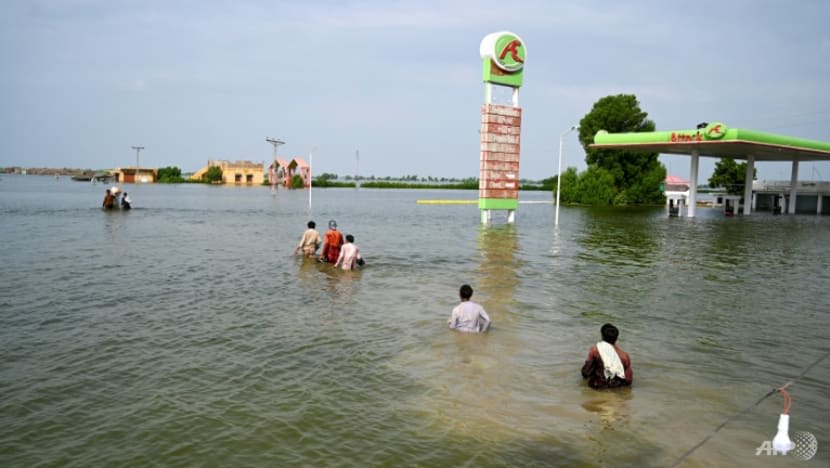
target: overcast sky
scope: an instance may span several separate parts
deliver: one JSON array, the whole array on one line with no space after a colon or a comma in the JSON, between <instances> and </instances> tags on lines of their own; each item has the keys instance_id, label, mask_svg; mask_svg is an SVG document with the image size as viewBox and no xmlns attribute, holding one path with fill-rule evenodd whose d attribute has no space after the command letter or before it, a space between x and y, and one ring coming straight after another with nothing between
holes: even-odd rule
<instances>
[{"instance_id":1,"label":"overcast sky","mask_svg":"<svg viewBox=\"0 0 830 468\"><path fill-rule=\"evenodd\" d=\"M488 33L507 29L523 37L528 52L520 104L523 109L521 177L538 180L555 174L559 134L582 118L599 98L611 94L634 93L659 130L690 129L702 121L720 121L728 125L830 142L830 1L537 1L236 1L4 0L0 6L0 165L107 168L136 164L132 145L142 145L141 166L178 166L188 173L205 165L208 159L270 161L273 149L264 138L278 137L287 143L279 148L281 157L307 156L314 146L314 172L355 173L355 150L359 150L362 175L471 177L478 175L480 106L483 99L479 42ZM759 179L790 179L790 163L758 163ZM564 165L585 168L583 151L572 133L565 143ZM830 164L801 163L800 179L830 179ZM660 156L671 173L688 178L689 158ZM701 160L701 181L711 176L714 159Z\"/></svg>"}]
</instances>

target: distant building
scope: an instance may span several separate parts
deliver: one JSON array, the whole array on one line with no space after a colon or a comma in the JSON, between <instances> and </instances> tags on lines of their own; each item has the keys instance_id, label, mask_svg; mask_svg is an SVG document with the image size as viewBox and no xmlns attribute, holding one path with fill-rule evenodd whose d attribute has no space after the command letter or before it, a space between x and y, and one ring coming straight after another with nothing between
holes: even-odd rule
<instances>
[{"instance_id":1,"label":"distant building","mask_svg":"<svg viewBox=\"0 0 830 468\"><path fill-rule=\"evenodd\" d=\"M303 180L303 186L307 188L310 187L311 181L310 166L301 157L295 157L289 162L279 158L276 161L276 169L273 163L269 165L269 171L268 175L269 179L273 185L281 185L288 188L292 188L292 180L295 175L300 175Z\"/></svg>"},{"instance_id":2,"label":"distant building","mask_svg":"<svg viewBox=\"0 0 830 468\"><path fill-rule=\"evenodd\" d=\"M792 181L756 180L753 184L753 192L752 209L759 211L770 211L774 213L805 214L815 214L826 215L830 214L830 181L797 181L796 188L797 190L793 206L794 212L790 211L790 200L793 194L792 189L793 185Z\"/></svg>"},{"instance_id":3,"label":"distant building","mask_svg":"<svg viewBox=\"0 0 830 468\"><path fill-rule=\"evenodd\" d=\"M689 182L679 177L668 174L664 181L664 194L666 198L666 205L669 216L682 216L689 197Z\"/></svg>"},{"instance_id":4,"label":"distant building","mask_svg":"<svg viewBox=\"0 0 830 468\"><path fill-rule=\"evenodd\" d=\"M311 182L310 167L303 159L299 157L295 157L289 164L289 170L290 178L297 174L301 176L303 180L303 186L306 188L310 187Z\"/></svg>"},{"instance_id":5,"label":"distant building","mask_svg":"<svg viewBox=\"0 0 830 468\"><path fill-rule=\"evenodd\" d=\"M113 178L114 182L121 183L155 183L158 179L158 169L146 168L126 167L128 168L117 168L109 172L109 175Z\"/></svg>"},{"instance_id":6,"label":"distant building","mask_svg":"<svg viewBox=\"0 0 830 468\"><path fill-rule=\"evenodd\" d=\"M265 180L264 164L247 161L209 160L206 166L192 174L191 179L195 179L199 180L203 178L210 167L219 167L222 171L222 180L224 184L247 185L262 185Z\"/></svg>"},{"instance_id":7,"label":"distant building","mask_svg":"<svg viewBox=\"0 0 830 468\"><path fill-rule=\"evenodd\" d=\"M276 167L274 163L269 165L269 181L272 186L281 185L288 187L290 186L289 163L283 159L277 157L276 162Z\"/></svg>"}]
</instances>

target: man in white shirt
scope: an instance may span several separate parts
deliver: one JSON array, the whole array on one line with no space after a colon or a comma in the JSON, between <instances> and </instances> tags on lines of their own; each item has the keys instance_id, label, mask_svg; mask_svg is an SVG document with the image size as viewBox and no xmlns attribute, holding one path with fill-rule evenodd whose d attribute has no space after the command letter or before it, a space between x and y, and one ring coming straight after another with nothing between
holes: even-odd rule
<instances>
[{"instance_id":1,"label":"man in white shirt","mask_svg":"<svg viewBox=\"0 0 830 468\"><path fill-rule=\"evenodd\" d=\"M483 332L488 330L491 322L489 317L482 306L470 300L473 294L473 288L466 284L461 286L459 293L461 303L453 309L450 319L448 321L449 328L462 332Z\"/></svg>"},{"instance_id":2,"label":"man in white shirt","mask_svg":"<svg viewBox=\"0 0 830 468\"><path fill-rule=\"evenodd\" d=\"M359 249L354 243L354 237L350 234L345 236L346 242L341 249L337 261L334 266L337 267L342 267L343 270L351 270L364 263L360 254Z\"/></svg>"}]
</instances>

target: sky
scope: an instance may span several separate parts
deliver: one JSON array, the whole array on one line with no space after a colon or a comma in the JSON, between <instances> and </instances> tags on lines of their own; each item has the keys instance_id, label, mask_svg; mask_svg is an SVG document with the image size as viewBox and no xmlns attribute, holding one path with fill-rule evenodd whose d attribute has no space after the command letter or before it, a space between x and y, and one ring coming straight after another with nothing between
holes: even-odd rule
<instances>
[{"instance_id":1,"label":"sky","mask_svg":"<svg viewBox=\"0 0 830 468\"><path fill-rule=\"evenodd\" d=\"M582 118L602 96L634 93L659 130L689 129L704 121L830 142L830 3L824 0L780 1L508 1L242 1L4 0L0 10L0 166L106 168L136 165L135 145L144 146L139 158L141 167L179 166L185 173L200 169L211 159L271 161L274 150L265 137L283 139L278 156L312 158L313 171L349 175L358 170L365 176L475 177L478 173L480 110L484 94L478 44L487 33L506 30L520 35L526 44L527 57L519 104L523 110L521 178L536 180L556 175L560 134ZM585 170L584 153L574 132L564 138L563 166ZM757 162L758 179L790 180L790 163ZM801 163L800 180L830 180L830 163ZM669 173L689 178L688 156L660 156ZM701 158L700 181L711 176L715 159Z\"/></svg>"}]
</instances>

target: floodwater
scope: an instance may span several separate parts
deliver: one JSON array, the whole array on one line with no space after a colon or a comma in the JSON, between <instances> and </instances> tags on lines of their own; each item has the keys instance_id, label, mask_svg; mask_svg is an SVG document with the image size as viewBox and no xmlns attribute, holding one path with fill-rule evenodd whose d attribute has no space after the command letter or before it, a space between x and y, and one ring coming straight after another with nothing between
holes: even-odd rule
<instances>
[{"instance_id":1,"label":"floodwater","mask_svg":"<svg viewBox=\"0 0 830 468\"><path fill-rule=\"evenodd\" d=\"M551 204L520 204L516 225L481 228L476 205L416 205L418 198L476 198L472 191L314 189L311 213L322 234L329 218L354 237L368 263L362 271L346 272L290 255L309 218L309 192L196 185L126 185L134 210L105 212L99 208L106 186L45 177L3 175L0 186L0 465L18 466L669 466L724 421L791 379L830 349L827 337L830 312L830 217L753 215L724 218L714 209L698 209L698 219L666 218L663 210L562 208L558 233ZM774 436L783 398L776 393L731 422L689 457L684 466L827 466L830 461L829 358L792 385L791 432L810 431L820 444L812 461L755 454L757 447ZM605 321L621 328L620 344L632 357L635 380L632 389L598 392L585 387L578 370ZM469 283L495 323L487 335L464 335L449 331L445 324L462 283ZM522 193L522 200L550 201L550 193Z\"/></svg>"}]
</instances>

